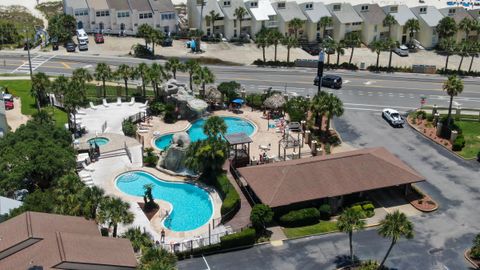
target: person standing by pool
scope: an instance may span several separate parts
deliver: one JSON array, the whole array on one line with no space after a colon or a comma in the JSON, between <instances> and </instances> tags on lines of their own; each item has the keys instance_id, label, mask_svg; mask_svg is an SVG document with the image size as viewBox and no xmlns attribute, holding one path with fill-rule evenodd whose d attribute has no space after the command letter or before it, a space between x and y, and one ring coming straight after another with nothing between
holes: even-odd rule
<instances>
[{"instance_id":1,"label":"person standing by pool","mask_svg":"<svg viewBox=\"0 0 480 270\"><path fill-rule=\"evenodd\" d=\"M162 229L161 234L161 242L162 244L165 243L165 233L164 229Z\"/></svg>"}]
</instances>

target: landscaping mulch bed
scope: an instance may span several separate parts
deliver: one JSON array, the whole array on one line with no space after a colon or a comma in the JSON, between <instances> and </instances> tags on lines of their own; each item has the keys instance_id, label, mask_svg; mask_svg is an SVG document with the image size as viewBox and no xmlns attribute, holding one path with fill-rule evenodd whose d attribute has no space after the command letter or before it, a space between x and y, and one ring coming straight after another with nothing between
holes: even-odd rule
<instances>
[{"instance_id":1,"label":"landscaping mulch bed","mask_svg":"<svg viewBox=\"0 0 480 270\"><path fill-rule=\"evenodd\" d=\"M150 221L159 210L160 208L158 207L147 212L144 209L144 203L142 202L138 202L138 204L148 219Z\"/></svg>"},{"instance_id":2,"label":"landscaping mulch bed","mask_svg":"<svg viewBox=\"0 0 480 270\"><path fill-rule=\"evenodd\" d=\"M438 204L432 199L427 195L422 196L418 194L413 193L406 196L406 198L413 207L414 207L418 210L424 212L430 212L434 211L438 208Z\"/></svg>"},{"instance_id":3,"label":"landscaping mulch bed","mask_svg":"<svg viewBox=\"0 0 480 270\"><path fill-rule=\"evenodd\" d=\"M415 119L415 123L413 123L413 117L408 117L407 120L410 125L414 127L422 133L427 137L433 141L443 146L451 151L452 149L452 145L450 141L446 139L440 137L436 135L436 128L431 124L433 123L429 122L425 119Z\"/></svg>"}]
</instances>

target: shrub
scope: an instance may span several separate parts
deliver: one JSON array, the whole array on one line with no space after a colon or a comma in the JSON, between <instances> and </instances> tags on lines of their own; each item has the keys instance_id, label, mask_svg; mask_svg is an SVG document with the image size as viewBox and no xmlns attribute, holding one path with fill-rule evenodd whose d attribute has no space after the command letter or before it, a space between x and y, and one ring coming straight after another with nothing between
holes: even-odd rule
<instances>
[{"instance_id":1,"label":"shrub","mask_svg":"<svg viewBox=\"0 0 480 270\"><path fill-rule=\"evenodd\" d=\"M258 229L262 229L268 224L272 221L273 217L274 214L272 210L269 206L262 204L256 204L252 209L250 215L250 220L253 226Z\"/></svg>"},{"instance_id":2,"label":"shrub","mask_svg":"<svg viewBox=\"0 0 480 270\"><path fill-rule=\"evenodd\" d=\"M477 154L477 160L480 161L480 150Z\"/></svg>"},{"instance_id":3,"label":"shrub","mask_svg":"<svg viewBox=\"0 0 480 270\"><path fill-rule=\"evenodd\" d=\"M325 152L326 154L330 154L331 152L331 144L330 143L326 143L325 146Z\"/></svg>"},{"instance_id":4,"label":"shrub","mask_svg":"<svg viewBox=\"0 0 480 270\"><path fill-rule=\"evenodd\" d=\"M472 257L474 259L480 259L480 247L472 247L472 249L470 251L470 257Z\"/></svg>"},{"instance_id":5,"label":"shrub","mask_svg":"<svg viewBox=\"0 0 480 270\"><path fill-rule=\"evenodd\" d=\"M249 106L256 109L260 109L262 107L263 103L263 99L262 94L257 94L253 93L255 94L248 94L246 97L246 101Z\"/></svg>"},{"instance_id":6,"label":"shrub","mask_svg":"<svg viewBox=\"0 0 480 270\"><path fill-rule=\"evenodd\" d=\"M373 260L370 260L362 262L358 268L358 270L377 270L379 266L378 262Z\"/></svg>"},{"instance_id":7,"label":"shrub","mask_svg":"<svg viewBox=\"0 0 480 270\"><path fill-rule=\"evenodd\" d=\"M331 135L333 136L329 136L328 139L328 143L332 145L339 145L340 143L340 137L339 139L338 135Z\"/></svg>"},{"instance_id":8,"label":"shrub","mask_svg":"<svg viewBox=\"0 0 480 270\"><path fill-rule=\"evenodd\" d=\"M291 211L288 213L280 217L279 222L286 227L293 227L310 225L318 223L318 222L320 218L320 213L318 209L314 208L307 208L299 210Z\"/></svg>"},{"instance_id":9,"label":"shrub","mask_svg":"<svg viewBox=\"0 0 480 270\"><path fill-rule=\"evenodd\" d=\"M149 108L150 110L150 114L153 115L157 116L164 112L165 110L165 104L159 101L155 101L151 103L150 102Z\"/></svg>"},{"instance_id":10,"label":"shrub","mask_svg":"<svg viewBox=\"0 0 480 270\"><path fill-rule=\"evenodd\" d=\"M362 205L362 207L367 217L372 217L374 214L374 210L375 208L373 204L369 203L370 204L366 204Z\"/></svg>"},{"instance_id":11,"label":"shrub","mask_svg":"<svg viewBox=\"0 0 480 270\"><path fill-rule=\"evenodd\" d=\"M428 114L426 118L428 122L433 122L434 118L434 115L430 114L429 115Z\"/></svg>"},{"instance_id":12,"label":"shrub","mask_svg":"<svg viewBox=\"0 0 480 270\"><path fill-rule=\"evenodd\" d=\"M454 141L452 145L452 150L455 151L461 151L462 149L465 145L465 140L463 135L461 134L457 136L457 137Z\"/></svg>"},{"instance_id":13,"label":"shrub","mask_svg":"<svg viewBox=\"0 0 480 270\"><path fill-rule=\"evenodd\" d=\"M212 185L219 191L220 195L223 199L221 208L221 212L222 218L228 219L231 216L236 213L235 208L237 211L240 207L240 196L231 184L226 175L222 174L214 179ZM226 217L222 217L227 214L229 215Z\"/></svg>"},{"instance_id":14,"label":"shrub","mask_svg":"<svg viewBox=\"0 0 480 270\"><path fill-rule=\"evenodd\" d=\"M143 58L150 58L153 56L151 51L144 45L140 44L137 44L132 47L133 51L134 57Z\"/></svg>"},{"instance_id":15,"label":"shrub","mask_svg":"<svg viewBox=\"0 0 480 270\"><path fill-rule=\"evenodd\" d=\"M122 130L125 136L133 137L136 135L137 127L131 120L127 119L125 119L122 123Z\"/></svg>"},{"instance_id":16,"label":"shrub","mask_svg":"<svg viewBox=\"0 0 480 270\"><path fill-rule=\"evenodd\" d=\"M172 104L166 104L164 108L165 113L164 114L164 119L163 119L165 123L175 123L177 119L175 113L175 106Z\"/></svg>"},{"instance_id":17,"label":"shrub","mask_svg":"<svg viewBox=\"0 0 480 270\"><path fill-rule=\"evenodd\" d=\"M259 66L273 66L275 67L280 66L289 67L293 67L295 63L293 62L289 62L289 63L285 61L269 61L263 62L263 60L259 59L258 59L254 61L253 64Z\"/></svg>"},{"instance_id":18,"label":"shrub","mask_svg":"<svg viewBox=\"0 0 480 270\"><path fill-rule=\"evenodd\" d=\"M360 214L361 218L365 218L366 216L366 214L363 209L361 205L355 205L351 207L352 209Z\"/></svg>"},{"instance_id":19,"label":"shrub","mask_svg":"<svg viewBox=\"0 0 480 270\"><path fill-rule=\"evenodd\" d=\"M247 246L252 245L255 243L256 237L256 233L255 229L251 228L249 228L240 232L228 235L226 235L220 238L221 240L221 248L226 249L236 247Z\"/></svg>"},{"instance_id":20,"label":"shrub","mask_svg":"<svg viewBox=\"0 0 480 270\"><path fill-rule=\"evenodd\" d=\"M332 213L332 210L330 205L328 204L322 204L319 208L320 218L324 220L328 220L330 217Z\"/></svg>"},{"instance_id":21,"label":"shrub","mask_svg":"<svg viewBox=\"0 0 480 270\"><path fill-rule=\"evenodd\" d=\"M151 167L155 167L159 159L159 157L152 151L154 151L153 148L149 147L151 148L145 148L145 153L147 154L143 157L143 161L146 166Z\"/></svg>"},{"instance_id":22,"label":"shrub","mask_svg":"<svg viewBox=\"0 0 480 270\"><path fill-rule=\"evenodd\" d=\"M416 117L423 120L424 119L426 119L427 115L427 113L425 111L421 110L420 110L416 112Z\"/></svg>"}]
</instances>

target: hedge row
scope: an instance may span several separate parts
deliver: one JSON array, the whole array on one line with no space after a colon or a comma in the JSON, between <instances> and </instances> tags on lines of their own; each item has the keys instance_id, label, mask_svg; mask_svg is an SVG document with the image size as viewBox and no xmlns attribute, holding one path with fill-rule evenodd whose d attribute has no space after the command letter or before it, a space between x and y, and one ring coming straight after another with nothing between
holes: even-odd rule
<instances>
[{"instance_id":1,"label":"hedge row","mask_svg":"<svg viewBox=\"0 0 480 270\"><path fill-rule=\"evenodd\" d=\"M464 134L459 134L455 140L454 141L452 145L452 150L455 151L461 151L465 146L465 139L463 135Z\"/></svg>"},{"instance_id":2,"label":"hedge row","mask_svg":"<svg viewBox=\"0 0 480 270\"><path fill-rule=\"evenodd\" d=\"M314 208L306 208L304 209L303 209L291 211L284 215L279 218L279 222L284 226L287 227L294 227L305 226L314 224L318 223L318 222L320 218L320 213L318 209Z\"/></svg>"},{"instance_id":3,"label":"hedge row","mask_svg":"<svg viewBox=\"0 0 480 270\"><path fill-rule=\"evenodd\" d=\"M221 237L221 241L220 245L222 249L227 249L235 247L248 246L252 245L255 243L256 239L256 232L254 228L248 228L240 232L228 235Z\"/></svg>"},{"instance_id":4,"label":"hedge row","mask_svg":"<svg viewBox=\"0 0 480 270\"><path fill-rule=\"evenodd\" d=\"M215 182L213 183L215 187L220 193L223 199L221 210L221 215L223 216L227 214L232 215L236 213L235 209L239 210L240 206L240 197L238 193L232 185L225 174L222 174L217 177ZM228 217L224 218L228 220Z\"/></svg>"}]
</instances>

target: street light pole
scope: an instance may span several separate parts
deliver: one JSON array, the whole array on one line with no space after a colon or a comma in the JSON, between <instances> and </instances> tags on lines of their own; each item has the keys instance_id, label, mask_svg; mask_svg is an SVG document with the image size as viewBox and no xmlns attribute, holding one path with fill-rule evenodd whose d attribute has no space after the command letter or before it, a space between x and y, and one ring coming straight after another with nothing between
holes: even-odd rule
<instances>
[{"instance_id":1,"label":"street light pole","mask_svg":"<svg viewBox=\"0 0 480 270\"><path fill-rule=\"evenodd\" d=\"M317 69L318 85L318 89L317 94L320 94L321 90L322 81L324 64L324 51L322 47L319 52L319 57Z\"/></svg>"},{"instance_id":2,"label":"street light pole","mask_svg":"<svg viewBox=\"0 0 480 270\"><path fill-rule=\"evenodd\" d=\"M29 65L30 79L33 80L33 74L31 62L30 47L30 42L28 34L26 29L24 29L24 32L26 37L28 57Z\"/></svg>"}]
</instances>

